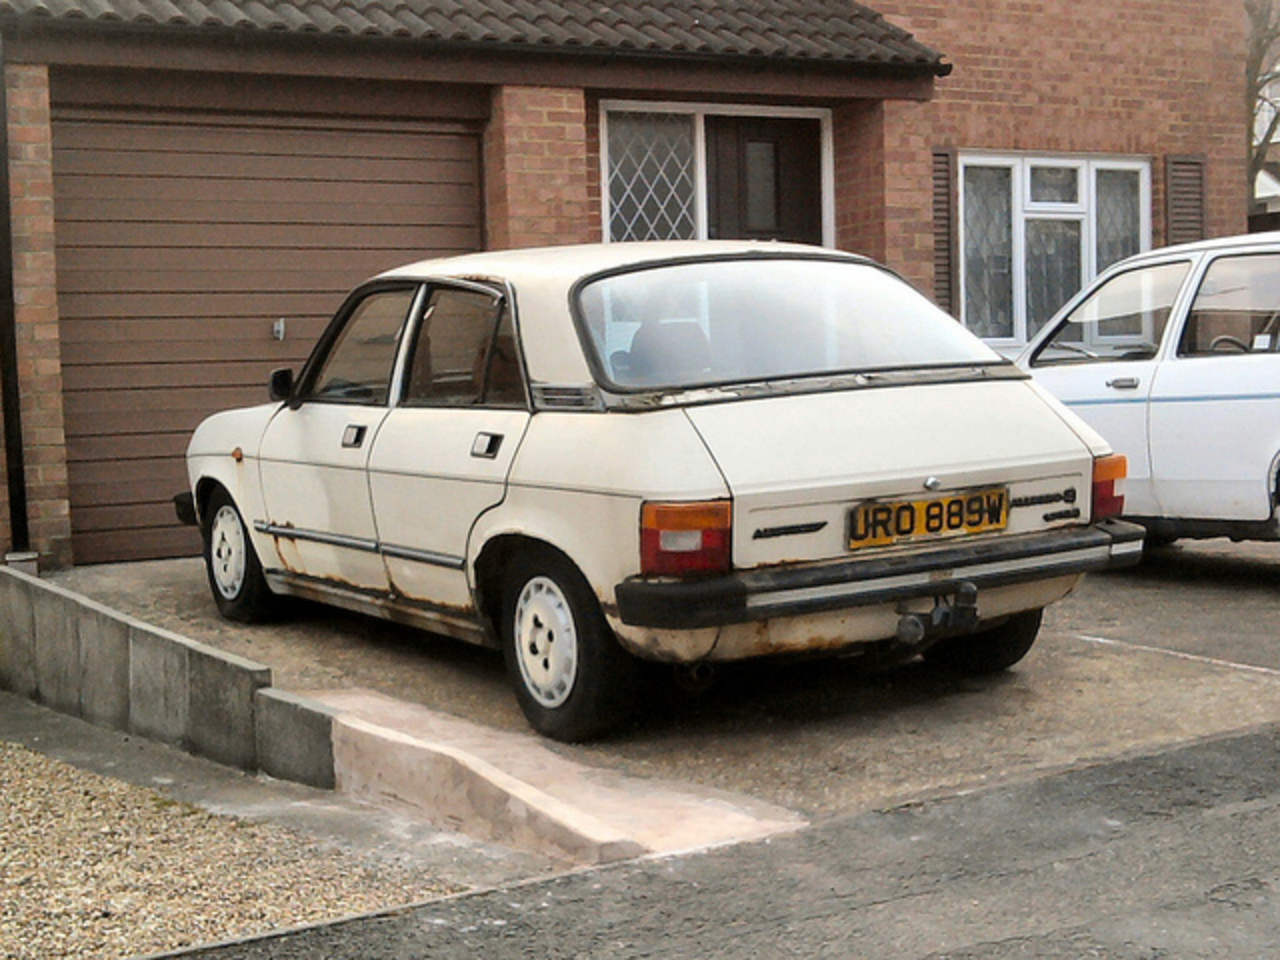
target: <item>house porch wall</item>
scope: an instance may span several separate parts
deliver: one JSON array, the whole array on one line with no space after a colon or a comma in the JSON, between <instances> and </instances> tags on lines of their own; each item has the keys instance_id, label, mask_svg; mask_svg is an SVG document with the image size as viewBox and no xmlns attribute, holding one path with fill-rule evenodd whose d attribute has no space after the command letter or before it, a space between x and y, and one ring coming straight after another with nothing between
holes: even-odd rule
<instances>
[{"instance_id":1,"label":"house porch wall","mask_svg":"<svg viewBox=\"0 0 1280 960\"><path fill-rule=\"evenodd\" d=\"M503 86L494 89L491 116L485 134L485 193L487 246L492 249L588 242L599 237L599 214L589 201L586 99L583 89Z\"/></svg>"},{"instance_id":2,"label":"house porch wall","mask_svg":"<svg viewBox=\"0 0 1280 960\"><path fill-rule=\"evenodd\" d=\"M30 541L43 566L59 569L72 561L67 451L64 425L59 316L57 295L51 117L48 67L39 63L6 66L10 190L18 367ZM7 495L0 495L0 537L7 550L12 542Z\"/></svg>"}]
</instances>

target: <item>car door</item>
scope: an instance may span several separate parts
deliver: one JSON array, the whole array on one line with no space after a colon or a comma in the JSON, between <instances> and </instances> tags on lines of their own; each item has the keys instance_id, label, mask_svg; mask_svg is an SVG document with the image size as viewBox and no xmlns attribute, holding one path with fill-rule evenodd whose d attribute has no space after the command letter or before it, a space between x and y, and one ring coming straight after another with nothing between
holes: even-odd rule
<instances>
[{"instance_id":1,"label":"car door","mask_svg":"<svg viewBox=\"0 0 1280 960\"><path fill-rule=\"evenodd\" d=\"M1171 356L1162 364L1151 394L1150 441L1155 492L1166 517L1255 521L1268 520L1272 511L1273 464L1280 451L1280 251L1218 256L1206 265Z\"/></svg>"},{"instance_id":2,"label":"car door","mask_svg":"<svg viewBox=\"0 0 1280 960\"><path fill-rule=\"evenodd\" d=\"M1029 366L1035 379L1105 437L1115 450L1127 457L1126 512L1135 515L1159 515L1148 442L1148 401L1160 359L1169 348L1162 340L1170 317L1182 297L1191 261L1182 259L1136 267L1105 279L1060 317L1032 354Z\"/></svg>"},{"instance_id":3,"label":"car door","mask_svg":"<svg viewBox=\"0 0 1280 960\"><path fill-rule=\"evenodd\" d=\"M318 578L364 591L385 592L389 585L380 553L367 476L368 458L379 429L387 416L398 349L421 288L413 283L374 287L353 296L335 318L302 375L293 397L268 424L260 450L262 487L267 516L262 528L274 537L279 565L288 573Z\"/></svg>"},{"instance_id":4,"label":"car door","mask_svg":"<svg viewBox=\"0 0 1280 960\"><path fill-rule=\"evenodd\" d=\"M462 282L436 285L428 293L424 314L410 348L400 397L373 441L369 469L373 508L390 582L397 596L433 608L446 619L468 608L471 600L466 571L468 537L478 515L504 499L508 472L530 417L510 309L501 291Z\"/></svg>"}]
</instances>

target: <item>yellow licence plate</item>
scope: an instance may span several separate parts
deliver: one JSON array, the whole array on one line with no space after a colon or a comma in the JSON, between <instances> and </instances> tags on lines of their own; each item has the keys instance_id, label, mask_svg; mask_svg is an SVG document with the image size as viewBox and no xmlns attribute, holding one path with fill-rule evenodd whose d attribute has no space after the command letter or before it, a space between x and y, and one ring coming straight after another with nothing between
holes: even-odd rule
<instances>
[{"instance_id":1,"label":"yellow licence plate","mask_svg":"<svg viewBox=\"0 0 1280 960\"><path fill-rule=\"evenodd\" d=\"M855 505L850 512L849 541L850 549L889 545L914 540L958 536L1004 529L1008 521L1008 494L1005 486L966 491L960 494L916 500L892 500L868 501Z\"/></svg>"}]
</instances>

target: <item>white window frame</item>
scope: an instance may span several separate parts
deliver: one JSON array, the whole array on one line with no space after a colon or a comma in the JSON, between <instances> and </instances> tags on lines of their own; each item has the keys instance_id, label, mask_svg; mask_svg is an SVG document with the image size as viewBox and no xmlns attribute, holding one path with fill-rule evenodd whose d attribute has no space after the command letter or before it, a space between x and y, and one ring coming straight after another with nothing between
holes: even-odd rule
<instances>
[{"instance_id":1,"label":"white window frame","mask_svg":"<svg viewBox=\"0 0 1280 960\"><path fill-rule=\"evenodd\" d=\"M1098 274L1096 224L1098 171L1114 170L1139 173L1139 253L1150 249L1152 228L1151 197L1151 163L1149 159L1120 156L986 153L967 152L959 156L958 205L959 316L967 324L967 304L965 300L965 255L967 240L965 233L965 173L968 167L1005 167L1011 171L1013 336L986 339L996 349L1007 348L1018 349L1027 343L1026 229L1028 221L1053 219L1079 222L1081 226L1081 286L1086 285ZM1078 171L1079 194L1076 202L1032 202L1031 197L1031 170L1037 167L1073 168Z\"/></svg>"},{"instance_id":2,"label":"white window frame","mask_svg":"<svg viewBox=\"0 0 1280 960\"><path fill-rule=\"evenodd\" d=\"M601 210L602 235L606 243L613 242L610 235L609 144L608 128L610 112L675 114L692 117L694 122L695 176L695 215L696 239L708 239L708 209L706 117L713 116L756 117L763 119L817 119L820 125L822 244L827 247L835 247L835 196L834 141L831 109L658 101L603 100L599 103Z\"/></svg>"}]
</instances>

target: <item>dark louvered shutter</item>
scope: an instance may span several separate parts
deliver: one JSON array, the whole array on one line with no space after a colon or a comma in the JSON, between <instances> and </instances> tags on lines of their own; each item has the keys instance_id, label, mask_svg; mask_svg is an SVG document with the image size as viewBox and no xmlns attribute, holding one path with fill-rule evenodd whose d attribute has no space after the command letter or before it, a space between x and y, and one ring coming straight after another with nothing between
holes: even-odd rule
<instances>
[{"instance_id":1,"label":"dark louvered shutter","mask_svg":"<svg viewBox=\"0 0 1280 960\"><path fill-rule=\"evenodd\" d=\"M1167 241L1171 244L1190 242L1204 239L1206 235L1205 158L1201 156L1168 156L1166 160Z\"/></svg>"},{"instance_id":2,"label":"dark louvered shutter","mask_svg":"<svg viewBox=\"0 0 1280 960\"><path fill-rule=\"evenodd\" d=\"M957 282L956 225L955 219L956 199L955 173L956 159L954 151L940 150L933 153L933 221L934 243L934 300L942 309L954 313L958 307L955 296Z\"/></svg>"}]
</instances>

